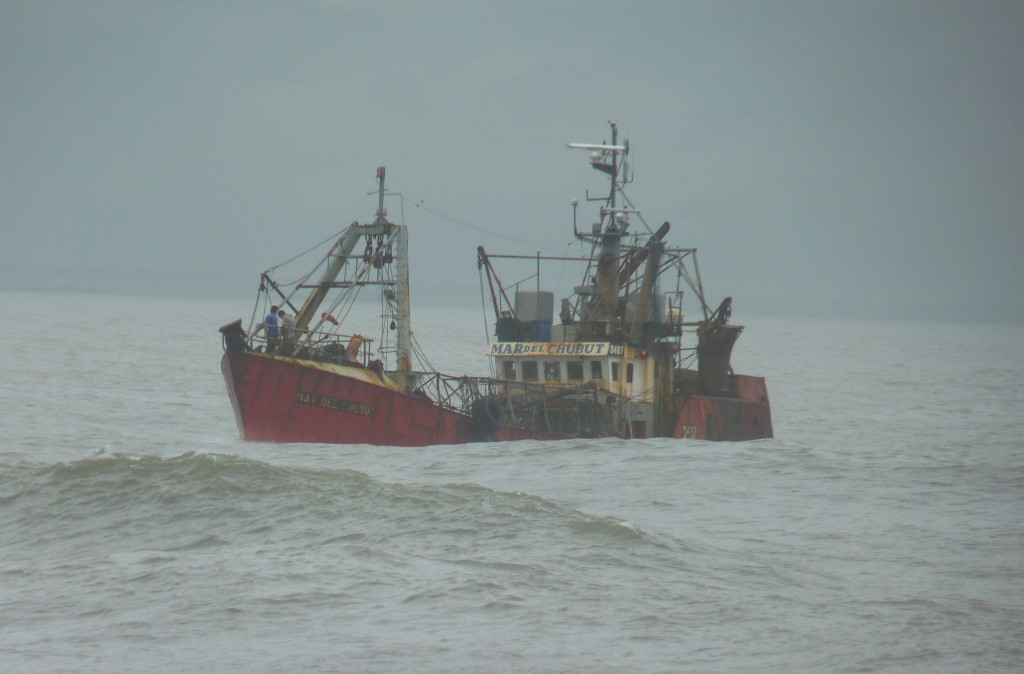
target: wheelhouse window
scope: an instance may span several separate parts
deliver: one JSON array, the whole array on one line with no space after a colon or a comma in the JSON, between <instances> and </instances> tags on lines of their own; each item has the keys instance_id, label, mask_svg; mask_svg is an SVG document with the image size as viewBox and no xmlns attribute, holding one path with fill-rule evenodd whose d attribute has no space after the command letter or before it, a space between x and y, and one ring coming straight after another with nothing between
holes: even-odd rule
<instances>
[{"instance_id":1,"label":"wheelhouse window","mask_svg":"<svg viewBox=\"0 0 1024 674\"><path fill-rule=\"evenodd\" d=\"M568 361L566 364L566 369L567 379L570 381L582 381L583 377L583 363L580 361Z\"/></svg>"},{"instance_id":2,"label":"wheelhouse window","mask_svg":"<svg viewBox=\"0 0 1024 674\"><path fill-rule=\"evenodd\" d=\"M522 373L522 377L524 381L538 381L538 367L536 361L524 360L521 367Z\"/></svg>"},{"instance_id":3,"label":"wheelhouse window","mask_svg":"<svg viewBox=\"0 0 1024 674\"><path fill-rule=\"evenodd\" d=\"M633 363L628 363L626 370L626 383L633 383L633 377L634 367Z\"/></svg>"},{"instance_id":4,"label":"wheelhouse window","mask_svg":"<svg viewBox=\"0 0 1024 674\"><path fill-rule=\"evenodd\" d=\"M561 381L561 370L559 361L545 361L544 366L544 375L545 381Z\"/></svg>"},{"instance_id":5,"label":"wheelhouse window","mask_svg":"<svg viewBox=\"0 0 1024 674\"><path fill-rule=\"evenodd\" d=\"M602 362L598 360L590 360L590 379L592 380L599 381L603 379Z\"/></svg>"},{"instance_id":6,"label":"wheelhouse window","mask_svg":"<svg viewBox=\"0 0 1024 674\"><path fill-rule=\"evenodd\" d=\"M614 361L611 365L611 377L612 381L618 383L619 379L619 363Z\"/></svg>"},{"instance_id":7,"label":"wheelhouse window","mask_svg":"<svg viewBox=\"0 0 1024 674\"><path fill-rule=\"evenodd\" d=\"M503 377L507 380L515 380L516 375L515 370L515 362L511 360L503 361Z\"/></svg>"}]
</instances>

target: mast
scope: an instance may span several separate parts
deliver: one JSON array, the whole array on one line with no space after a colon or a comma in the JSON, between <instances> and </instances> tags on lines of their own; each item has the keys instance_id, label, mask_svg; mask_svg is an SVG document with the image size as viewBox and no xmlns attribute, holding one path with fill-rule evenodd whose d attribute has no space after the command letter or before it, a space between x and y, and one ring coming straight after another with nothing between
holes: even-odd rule
<instances>
[{"instance_id":1,"label":"mast","mask_svg":"<svg viewBox=\"0 0 1024 674\"><path fill-rule=\"evenodd\" d=\"M379 182L379 207L375 224L385 227L394 228L395 256L396 331L396 369L397 381L404 390L408 391L410 387L408 378L408 374L411 370L411 304L409 278L408 235L405 225L395 225L387 221L384 206L384 190L385 166L377 168L377 175Z\"/></svg>"},{"instance_id":2,"label":"mast","mask_svg":"<svg viewBox=\"0 0 1024 674\"><path fill-rule=\"evenodd\" d=\"M384 205L386 168L380 165L375 172L378 182L378 207L374 224L364 228L367 234L385 234L394 244L395 284L396 322L396 377L399 384L404 390L410 390L408 375L411 370L411 308L408 260L408 239L406 226L387 221L387 212Z\"/></svg>"},{"instance_id":3,"label":"mast","mask_svg":"<svg viewBox=\"0 0 1024 674\"><path fill-rule=\"evenodd\" d=\"M398 382L404 389L409 389L408 374L411 370L411 321L407 230L405 226L388 221L384 204L386 171L384 166L377 168L376 175L378 182L378 207L373 224L361 224L354 222L344 231L328 253L328 264L320 279L296 316L296 330L307 331L328 293L350 260L361 260L367 264L380 265L385 244L379 241L377 252L373 255L352 256L352 252L362 238L377 236L387 240L387 245L394 245L393 263L396 264L394 285L396 308L396 374Z\"/></svg>"},{"instance_id":4,"label":"mast","mask_svg":"<svg viewBox=\"0 0 1024 674\"><path fill-rule=\"evenodd\" d=\"M617 193L619 189L620 168L624 170L624 157L628 152L628 142L619 145L617 124L609 121L612 131L612 141L610 145L606 144L568 143L567 148L591 150L591 164L593 168L608 175L610 180L610 190L605 200L605 207L601 208L602 224L594 232L601 248L597 266L596 284L587 312L589 320L609 324L619 319L619 292L621 284L620 269L620 243L629 226L628 214L636 210L617 208Z\"/></svg>"}]
</instances>

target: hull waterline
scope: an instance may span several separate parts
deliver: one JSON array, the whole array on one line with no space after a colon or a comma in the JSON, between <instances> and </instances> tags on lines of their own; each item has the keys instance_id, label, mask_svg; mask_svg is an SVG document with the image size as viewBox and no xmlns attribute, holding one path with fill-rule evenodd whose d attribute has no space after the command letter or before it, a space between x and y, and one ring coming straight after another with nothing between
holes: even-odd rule
<instances>
[{"instance_id":1,"label":"hull waterline","mask_svg":"<svg viewBox=\"0 0 1024 674\"><path fill-rule=\"evenodd\" d=\"M222 357L221 367L228 389L240 435L246 441L409 446L532 439L545 440L558 439L565 436L517 428L480 429L471 416L441 407L425 397L403 392L383 373L360 367L307 362L298 359L255 352L229 352Z\"/></svg>"},{"instance_id":2,"label":"hull waterline","mask_svg":"<svg viewBox=\"0 0 1024 674\"><path fill-rule=\"evenodd\" d=\"M496 429L481 429L472 416L444 408L425 397L399 391L384 373L358 367L306 362L298 359L255 352L225 352L221 366L241 438L248 441L335 444L368 444L398 446L422 446L486 441L557 440L573 436L506 425ZM684 401L672 434L674 438L741 441L772 437L771 414L763 378L736 376L741 397L731 398L692 395ZM637 439L647 437L645 429L632 426L625 428L623 437Z\"/></svg>"}]
</instances>

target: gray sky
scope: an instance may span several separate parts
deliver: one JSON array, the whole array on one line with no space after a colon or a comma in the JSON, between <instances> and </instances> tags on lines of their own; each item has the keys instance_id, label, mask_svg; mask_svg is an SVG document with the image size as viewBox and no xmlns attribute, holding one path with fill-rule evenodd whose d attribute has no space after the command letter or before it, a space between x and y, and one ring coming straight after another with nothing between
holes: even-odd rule
<instances>
[{"instance_id":1,"label":"gray sky","mask_svg":"<svg viewBox=\"0 0 1024 674\"><path fill-rule=\"evenodd\" d=\"M1024 4L1017 2L731 2L217 2L0 2L0 286L98 286L137 275L139 289L193 292L204 282L226 292L255 291L259 272L375 211L375 167L387 165L390 188L401 193L413 243L413 303L478 297L475 246L506 252L563 251L571 238L571 199L605 187L582 153L565 149L564 143L607 140L607 120L615 119L630 142L635 181L628 193L650 223L673 222L671 243L698 247L711 300L734 295L735 314L874 315L1023 321L1024 308ZM401 204L390 200L390 216L401 219Z\"/></svg>"}]
</instances>

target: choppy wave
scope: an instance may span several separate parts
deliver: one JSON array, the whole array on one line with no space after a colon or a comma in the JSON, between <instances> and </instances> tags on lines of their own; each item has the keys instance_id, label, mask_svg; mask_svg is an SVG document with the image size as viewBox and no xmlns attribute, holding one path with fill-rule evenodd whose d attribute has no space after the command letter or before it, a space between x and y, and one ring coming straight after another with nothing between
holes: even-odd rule
<instances>
[{"instance_id":1,"label":"choppy wave","mask_svg":"<svg viewBox=\"0 0 1024 674\"><path fill-rule=\"evenodd\" d=\"M508 546L531 545L548 536L580 550L637 549L663 550L680 543L659 540L626 521L584 513L538 496L496 490L473 484L388 483L354 470L328 470L278 466L237 456L189 453L169 458L103 454L74 462L49 465L28 463L0 466L0 501L8 512L7 531L25 543L61 545L70 538L88 537L93 543L135 537L138 542L160 543L160 549L179 550L189 543L181 541L183 530L205 530L223 533L196 538L205 545L274 535L294 538L297 543L314 544L372 540L398 542L408 538L432 540L431 547L454 551L480 541L502 541Z\"/></svg>"},{"instance_id":2,"label":"choppy wave","mask_svg":"<svg viewBox=\"0 0 1024 674\"><path fill-rule=\"evenodd\" d=\"M698 669L726 658L736 671L760 671L770 662L796 662L810 668L891 669L895 665L883 655L859 658L842 649L823 660L796 656L789 649L805 642L818 619L862 631L861 621L926 620L939 632L982 615L990 634L1021 628L1020 611L987 600L963 608L955 601L922 596L906 586L886 592L858 585L857 553L845 552L833 565L820 563L821 550L800 559L777 532L751 533L726 545L700 544L664 531L652 532L622 518L583 511L541 496L465 483L386 481L357 470L282 466L232 455L190 452L169 458L105 454L56 465L26 462L0 466L0 504L6 521L0 541L3 578L18 590L5 593L0 608L10 624L34 634L58 610L68 643L92 643L92 624L119 631L121 648L152 644L152 623L175 632L222 632L233 623L243 623L273 642L273 631L290 620L318 622L317 633L342 639L330 647L360 670L388 661L446 670L443 651L419 651L422 632L387 639L388 623L429 623L443 634L469 620L476 638L513 663L560 662L558 643L542 636L554 625L570 625L575 638L602 655L591 671L614 671L647 662L651 671L668 671L665 653L677 651ZM747 634L759 658L736 658L734 641L720 637L721 630ZM215 668L233 670L231 657L247 657L229 648L211 660ZM652 447L625 457L631 463L657 460L657 446ZM603 642L613 632L623 645L620 658ZM792 447L793 457L814 464L814 451ZM548 457L556 467L562 453L582 448L554 447ZM823 541L832 556L843 550L843 539ZM125 654L129 670L153 660ZM754 462L760 449L747 446L737 452ZM700 635L696 643L680 647L679 638L687 633ZM924 651L906 661L918 665L931 659ZM864 565L880 563L867 549L861 553ZM331 663L305 660L313 669L333 669ZM187 667L189 658L177 654L169 661ZM470 672L483 660L463 658ZM1010 657L1004 644L994 662ZM41 587L49 596L46 602L36 600ZM301 627L290 638L303 639Z\"/></svg>"},{"instance_id":3,"label":"choppy wave","mask_svg":"<svg viewBox=\"0 0 1024 674\"><path fill-rule=\"evenodd\" d=\"M347 605L395 604L422 618L439 610L455 616L519 611L528 625L561 620L588 622L592 606L624 592L650 606L666 589L656 579L637 587L633 567L673 569L685 546L651 536L630 523L585 513L534 495L499 491L472 484L402 484L379 481L357 471L281 467L238 457L190 453L170 458L111 455L52 465L25 463L3 466L0 492L7 520L2 541L4 577L44 583L61 597L56 606L65 613L72 640L100 617L145 612L150 603L175 597L175 588L186 584L195 598L167 608L198 625L222 625L233 614L279 620L291 611L307 616L321 609L332 614ZM8 594L1 607L5 615L18 615L20 625L38 624L44 613L29 595ZM671 625L671 617L632 616L647 634L654 625ZM118 620L116 626L142 639L144 625ZM369 629L358 616L336 616L351 629ZM552 592L566 601L550 603Z\"/></svg>"}]
</instances>

